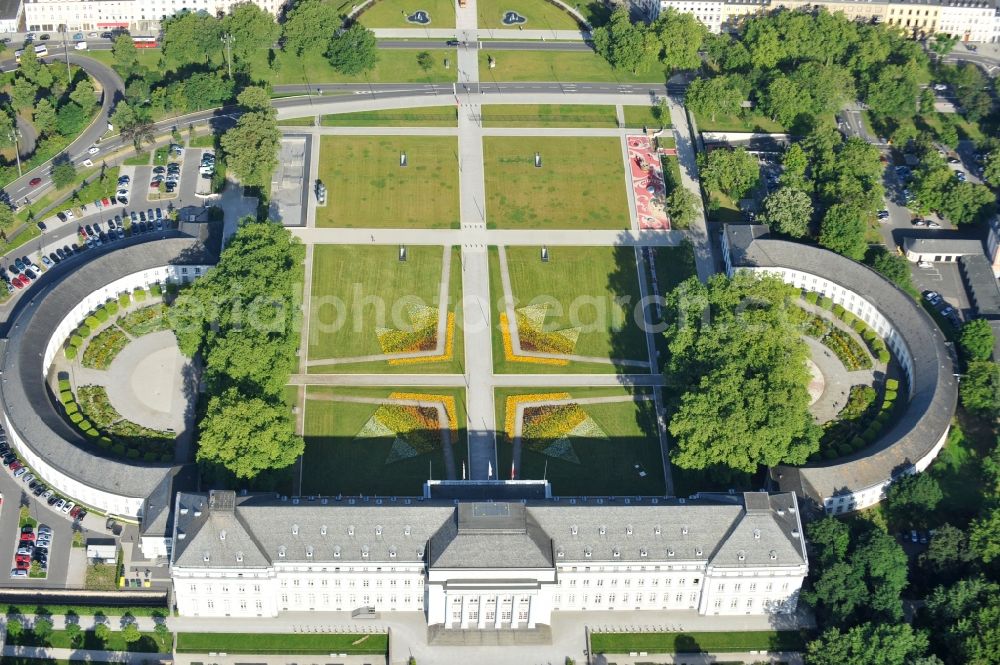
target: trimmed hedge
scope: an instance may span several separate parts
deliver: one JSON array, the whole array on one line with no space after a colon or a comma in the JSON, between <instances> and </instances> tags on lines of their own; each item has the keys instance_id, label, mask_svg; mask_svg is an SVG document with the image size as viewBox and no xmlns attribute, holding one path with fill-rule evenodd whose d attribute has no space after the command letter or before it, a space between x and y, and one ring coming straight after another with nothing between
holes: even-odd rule
<instances>
[{"instance_id":1,"label":"trimmed hedge","mask_svg":"<svg viewBox=\"0 0 1000 665\"><path fill-rule=\"evenodd\" d=\"M71 415L76 413L80 410L78 406L75 402L72 402L65 404L64 409L67 415Z\"/></svg>"},{"instance_id":2,"label":"trimmed hedge","mask_svg":"<svg viewBox=\"0 0 1000 665\"><path fill-rule=\"evenodd\" d=\"M68 346L64 349L64 353L67 360L73 360L77 357L78 351L78 347L73 346Z\"/></svg>"},{"instance_id":3,"label":"trimmed hedge","mask_svg":"<svg viewBox=\"0 0 1000 665\"><path fill-rule=\"evenodd\" d=\"M841 456L845 456L850 454L854 451L851 445L847 443L838 444L837 451Z\"/></svg>"},{"instance_id":4,"label":"trimmed hedge","mask_svg":"<svg viewBox=\"0 0 1000 665\"><path fill-rule=\"evenodd\" d=\"M69 414L70 421L77 425L83 421L83 415L77 412L76 413Z\"/></svg>"},{"instance_id":5,"label":"trimmed hedge","mask_svg":"<svg viewBox=\"0 0 1000 665\"><path fill-rule=\"evenodd\" d=\"M109 315L116 315L119 310L119 306L116 300L110 300L104 305L104 309L106 310Z\"/></svg>"},{"instance_id":6,"label":"trimmed hedge","mask_svg":"<svg viewBox=\"0 0 1000 665\"><path fill-rule=\"evenodd\" d=\"M141 456L139 450L135 449L128 449L126 453L126 459L137 459Z\"/></svg>"},{"instance_id":7,"label":"trimmed hedge","mask_svg":"<svg viewBox=\"0 0 1000 665\"><path fill-rule=\"evenodd\" d=\"M119 295L118 300L120 307L128 307L131 302L131 298L130 294L126 292Z\"/></svg>"},{"instance_id":8,"label":"trimmed hedge","mask_svg":"<svg viewBox=\"0 0 1000 665\"><path fill-rule=\"evenodd\" d=\"M846 311L842 305L838 304L834 304L832 310L833 313L837 318L842 319Z\"/></svg>"},{"instance_id":9,"label":"trimmed hedge","mask_svg":"<svg viewBox=\"0 0 1000 665\"><path fill-rule=\"evenodd\" d=\"M106 323L109 318L109 314L104 307L100 307L94 311L94 317L102 323Z\"/></svg>"},{"instance_id":10,"label":"trimmed hedge","mask_svg":"<svg viewBox=\"0 0 1000 665\"><path fill-rule=\"evenodd\" d=\"M92 331L91 327L85 324L82 324L77 328L76 333L77 335L83 338L89 337Z\"/></svg>"},{"instance_id":11,"label":"trimmed hedge","mask_svg":"<svg viewBox=\"0 0 1000 665\"><path fill-rule=\"evenodd\" d=\"M877 352L878 359L882 364L888 363L891 358L890 354L887 349L882 349Z\"/></svg>"},{"instance_id":12,"label":"trimmed hedge","mask_svg":"<svg viewBox=\"0 0 1000 665\"><path fill-rule=\"evenodd\" d=\"M70 338L70 345L79 347L83 345L84 338L77 334L73 334ZM67 390L69 387L67 384Z\"/></svg>"},{"instance_id":13,"label":"trimmed hedge","mask_svg":"<svg viewBox=\"0 0 1000 665\"><path fill-rule=\"evenodd\" d=\"M824 296L818 300L818 305L823 308L828 310L832 308L833 304L832 298Z\"/></svg>"},{"instance_id":14,"label":"trimmed hedge","mask_svg":"<svg viewBox=\"0 0 1000 665\"><path fill-rule=\"evenodd\" d=\"M71 382L67 379L59 379L58 383L59 392L71 389Z\"/></svg>"},{"instance_id":15,"label":"trimmed hedge","mask_svg":"<svg viewBox=\"0 0 1000 665\"><path fill-rule=\"evenodd\" d=\"M60 399L61 403L65 405L69 403L74 401L74 396L71 390L66 390L61 392L60 393Z\"/></svg>"},{"instance_id":16,"label":"trimmed hedge","mask_svg":"<svg viewBox=\"0 0 1000 665\"><path fill-rule=\"evenodd\" d=\"M85 324L92 330L98 327L100 323L96 316L91 315L85 318Z\"/></svg>"},{"instance_id":17,"label":"trimmed hedge","mask_svg":"<svg viewBox=\"0 0 1000 665\"><path fill-rule=\"evenodd\" d=\"M897 397L897 392L894 390L886 390L884 396L884 401L894 402Z\"/></svg>"},{"instance_id":18,"label":"trimmed hedge","mask_svg":"<svg viewBox=\"0 0 1000 665\"><path fill-rule=\"evenodd\" d=\"M111 447L112 452L118 455L125 455L125 446L122 444L116 444Z\"/></svg>"},{"instance_id":19,"label":"trimmed hedge","mask_svg":"<svg viewBox=\"0 0 1000 665\"><path fill-rule=\"evenodd\" d=\"M145 289L139 287L134 290L133 295L134 299L138 302L144 301L147 297L147 293Z\"/></svg>"},{"instance_id":20,"label":"trimmed hedge","mask_svg":"<svg viewBox=\"0 0 1000 665\"><path fill-rule=\"evenodd\" d=\"M803 297L809 303L814 305L818 302L819 296L818 292L812 291L807 291Z\"/></svg>"},{"instance_id":21,"label":"trimmed hedge","mask_svg":"<svg viewBox=\"0 0 1000 665\"><path fill-rule=\"evenodd\" d=\"M887 379L885 386L887 390L894 390L892 391L898 390L899 382L895 379Z\"/></svg>"},{"instance_id":22,"label":"trimmed hedge","mask_svg":"<svg viewBox=\"0 0 1000 665\"><path fill-rule=\"evenodd\" d=\"M160 297L162 294L162 289L160 283L154 283L150 288L150 292L152 296L156 297Z\"/></svg>"}]
</instances>

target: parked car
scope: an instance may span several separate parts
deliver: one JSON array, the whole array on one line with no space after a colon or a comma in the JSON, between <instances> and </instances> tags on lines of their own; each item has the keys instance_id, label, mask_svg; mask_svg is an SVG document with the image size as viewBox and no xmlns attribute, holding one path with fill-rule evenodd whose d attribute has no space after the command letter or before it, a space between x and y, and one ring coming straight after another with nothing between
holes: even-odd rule
<instances>
[{"instance_id":1,"label":"parked car","mask_svg":"<svg viewBox=\"0 0 1000 665\"><path fill-rule=\"evenodd\" d=\"M54 492L52 489L48 489L43 492L41 498L47 500L54 496Z\"/></svg>"},{"instance_id":2,"label":"parked car","mask_svg":"<svg viewBox=\"0 0 1000 665\"><path fill-rule=\"evenodd\" d=\"M14 478L18 478L26 473L27 473L27 469L23 467L20 467L14 471Z\"/></svg>"},{"instance_id":3,"label":"parked car","mask_svg":"<svg viewBox=\"0 0 1000 665\"><path fill-rule=\"evenodd\" d=\"M61 510L64 514L69 513L71 509L75 506L74 502L71 501L66 503L61 507Z\"/></svg>"},{"instance_id":4,"label":"parked car","mask_svg":"<svg viewBox=\"0 0 1000 665\"><path fill-rule=\"evenodd\" d=\"M64 499L58 498L54 505L57 510L62 510L62 508L66 505L66 501Z\"/></svg>"}]
</instances>

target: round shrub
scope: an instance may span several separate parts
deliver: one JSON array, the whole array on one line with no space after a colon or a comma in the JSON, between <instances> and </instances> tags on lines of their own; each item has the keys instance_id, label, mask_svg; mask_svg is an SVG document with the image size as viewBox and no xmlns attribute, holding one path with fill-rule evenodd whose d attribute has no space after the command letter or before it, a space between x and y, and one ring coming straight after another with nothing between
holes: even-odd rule
<instances>
[{"instance_id":1,"label":"round shrub","mask_svg":"<svg viewBox=\"0 0 1000 665\"><path fill-rule=\"evenodd\" d=\"M101 437L97 442L98 446L106 450L111 448L112 443L110 439L106 437Z\"/></svg>"},{"instance_id":2,"label":"round shrub","mask_svg":"<svg viewBox=\"0 0 1000 665\"><path fill-rule=\"evenodd\" d=\"M138 459L140 456L140 451L136 449L129 449L126 453L126 458L131 459Z\"/></svg>"},{"instance_id":3,"label":"round shrub","mask_svg":"<svg viewBox=\"0 0 1000 665\"><path fill-rule=\"evenodd\" d=\"M70 345L79 347L83 345L84 339L78 335L76 333L70 337Z\"/></svg>"},{"instance_id":4,"label":"round shrub","mask_svg":"<svg viewBox=\"0 0 1000 665\"><path fill-rule=\"evenodd\" d=\"M64 405L74 401L74 396L71 390L65 390L60 393L60 400Z\"/></svg>"},{"instance_id":5,"label":"round shrub","mask_svg":"<svg viewBox=\"0 0 1000 665\"><path fill-rule=\"evenodd\" d=\"M807 291L803 296L806 301L811 304L816 304L820 295L816 292L812 291Z\"/></svg>"},{"instance_id":6,"label":"round shrub","mask_svg":"<svg viewBox=\"0 0 1000 665\"><path fill-rule=\"evenodd\" d=\"M819 306L823 308L828 310L832 308L833 304L832 298L824 296L818 302Z\"/></svg>"},{"instance_id":7,"label":"round shrub","mask_svg":"<svg viewBox=\"0 0 1000 665\"><path fill-rule=\"evenodd\" d=\"M79 424L83 419L83 415L79 413L73 413L69 414L70 420L75 424Z\"/></svg>"},{"instance_id":8,"label":"round shrub","mask_svg":"<svg viewBox=\"0 0 1000 665\"><path fill-rule=\"evenodd\" d=\"M143 461L148 462L153 462L157 461L158 457L154 452L148 452L143 455Z\"/></svg>"},{"instance_id":9,"label":"round shrub","mask_svg":"<svg viewBox=\"0 0 1000 665\"><path fill-rule=\"evenodd\" d=\"M111 449L112 453L119 455L125 455L125 449L124 445L119 443L120 444L114 444Z\"/></svg>"},{"instance_id":10,"label":"round shrub","mask_svg":"<svg viewBox=\"0 0 1000 665\"><path fill-rule=\"evenodd\" d=\"M71 415L77 413L79 410L78 405L74 402L70 402L63 407L67 415Z\"/></svg>"},{"instance_id":11,"label":"round shrub","mask_svg":"<svg viewBox=\"0 0 1000 665\"><path fill-rule=\"evenodd\" d=\"M92 329L91 327L85 324L81 324L76 330L76 334L81 337L84 338L88 337L91 333Z\"/></svg>"},{"instance_id":12,"label":"round shrub","mask_svg":"<svg viewBox=\"0 0 1000 665\"><path fill-rule=\"evenodd\" d=\"M170 453L162 453L159 458L160 463L161 462L172 462L173 460L173 455Z\"/></svg>"},{"instance_id":13,"label":"round shrub","mask_svg":"<svg viewBox=\"0 0 1000 665\"><path fill-rule=\"evenodd\" d=\"M130 294L126 292L119 295L118 300L120 307L128 307L131 302L131 298Z\"/></svg>"},{"instance_id":14,"label":"round shrub","mask_svg":"<svg viewBox=\"0 0 1000 665\"><path fill-rule=\"evenodd\" d=\"M885 349L881 349L877 352L878 360L882 363L888 363L891 357L889 352Z\"/></svg>"},{"instance_id":15,"label":"round shrub","mask_svg":"<svg viewBox=\"0 0 1000 665\"><path fill-rule=\"evenodd\" d=\"M73 360L76 358L78 351L78 347L70 345L72 346L67 346L64 350L65 357L69 360Z\"/></svg>"},{"instance_id":16,"label":"round shrub","mask_svg":"<svg viewBox=\"0 0 1000 665\"><path fill-rule=\"evenodd\" d=\"M147 296L147 292L142 288L136 288L133 293L133 297L135 298L136 302L140 302L145 300Z\"/></svg>"},{"instance_id":17,"label":"round shrub","mask_svg":"<svg viewBox=\"0 0 1000 665\"><path fill-rule=\"evenodd\" d=\"M842 443L837 446L837 451L839 455L844 456L851 454L853 450L850 444L846 443Z\"/></svg>"},{"instance_id":18,"label":"round shrub","mask_svg":"<svg viewBox=\"0 0 1000 665\"><path fill-rule=\"evenodd\" d=\"M844 315L843 315L842 319L847 325L852 326L857 320L856 316L852 312L845 311Z\"/></svg>"},{"instance_id":19,"label":"round shrub","mask_svg":"<svg viewBox=\"0 0 1000 665\"><path fill-rule=\"evenodd\" d=\"M891 410L894 406L894 402L892 401L883 401L882 406L881 408L883 412L887 412Z\"/></svg>"},{"instance_id":20,"label":"round shrub","mask_svg":"<svg viewBox=\"0 0 1000 665\"><path fill-rule=\"evenodd\" d=\"M872 344L878 338L873 330L869 328L863 332L862 337L867 343Z\"/></svg>"},{"instance_id":21,"label":"round shrub","mask_svg":"<svg viewBox=\"0 0 1000 665\"><path fill-rule=\"evenodd\" d=\"M98 438L99 434L98 430L92 428L88 430L85 430L84 434L91 438Z\"/></svg>"},{"instance_id":22,"label":"round shrub","mask_svg":"<svg viewBox=\"0 0 1000 665\"><path fill-rule=\"evenodd\" d=\"M892 390L894 391L898 389L899 384L898 380L890 378L886 380L885 386L887 390Z\"/></svg>"},{"instance_id":23,"label":"round shrub","mask_svg":"<svg viewBox=\"0 0 1000 665\"><path fill-rule=\"evenodd\" d=\"M887 412L881 412L875 418L873 422L877 423L879 426L883 426L891 419L891 414Z\"/></svg>"},{"instance_id":24,"label":"round shrub","mask_svg":"<svg viewBox=\"0 0 1000 665\"><path fill-rule=\"evenodd\" d=\"M862 439L868 444L873 443L877 438L878 434L870 429L867 429L862 435Z\"/></svg>"},{"instance_id":25,"label":"round shrub","mask_svg":"<svg viewBox=\"0 0 1000 665\"><path fill-rule=\"evenodd\" d=\"M95 318L102 323L107 322L109 315L104 307L99 307L94 313Z\"/></svg>"},{"instance_id":26,"label":"round shrub","mask_svg":"<svg viewBox=\"0 0 1000 665\"><path fill-rule=\"evenodd\" d=\"M897 396L897 391L893 390L886 390L884 396L884 400L891 402L896 400Z\"/></svg>"},{"instance_id":27,"label":"round shrub","mask_svg":"<svg viewBox=\"0 0 1000 665\"><path fill-rule=\"evenodd\" d=\"M853 451L857 451L864 447L865 447L866 443L862 437L855 436L852 439L850 444Z\"/></svg>"},{"instance_id":28,"label":"round shrub","mask_svg":"<svg viewBox=\"0 0 1000 665\"><path fill-rule=\"evenodd\" d=\"M113 316L117 314L119 310L119 306L117 301L111 300L104 305L104 309L106 310L109 315Z\"/></svg>"},{"instance_id":29,"label":"round shrub","mask_svg":"<svg viewBox=\"0 0 1000 665\"><path fill-rule=\"evenodd\" d=\"M98 327L100 323L96 316L91 315L85 318L85 323L91 330Z\"/></svg>"},{"instance_id":30,"label":"round shrub","mask_svg":"<svg viewBox=\"0 0 1000 665\"><path fill-rule=\"evenodd\" d=\"M844 307L839 304L834 304L832 310L835 316L842 319L846 311Z\"/></svg>"},{"instance_id":31,"label":"round shrub","mask_svg":"<svg viewBox=\"0 0 1000 665\"><path fill-rule=\"evenodd\" d=\"M838 455L837 451L832 448L827 448L823 453L823 457L827 459L827 460L831 460L836 459Z\"/></svg>"},{"instance_id":32,"label":"round shrub","mask_svg":"<svg viewBox=\"0 0 1000 665\"><path fill-rule=\"evenodd\" d=\"M857 332L862 333L868 326L862 320L858 319L852 324L851 328Z\"/></svg>"},{"instance_id":33,"label":"round shrub","mask_svg":"<svg viewBox=\"0 0 1000 665\"><path fill-rule=\"evenodd\" d=\"M152 296L157 297L162 296L162 286L158 283L154 283L150 288L150 292Z\"/></svg>"}]
</instances>

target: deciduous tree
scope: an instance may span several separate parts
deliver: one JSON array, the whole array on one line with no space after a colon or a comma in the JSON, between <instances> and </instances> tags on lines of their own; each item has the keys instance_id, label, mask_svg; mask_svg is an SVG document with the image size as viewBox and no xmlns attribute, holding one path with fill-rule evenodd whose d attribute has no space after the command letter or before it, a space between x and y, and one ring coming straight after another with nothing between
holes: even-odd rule
<instances>
[{"instance_id":1,"label":"deciduous tree","mask_svg":"<svg viewBox=\"0 0 1000 665\"><path fill-rule=\"evenodd\" d=\"M57 130L60 135L69 138L75 138L86 125L89 119L89 114L78 104L74 102L69 102L60 107L57 113Z\"/></svg>"},{"instance_id":2,"label":"deciduous tree","mask_svg":"<svg viewBox=\"0 0 1000 665\"><path fill-rule=\"evenodd\" d=\"M903 257L886 249L881 245L869 251L865 258L865 262L882 275L904 290L913 292L910 263Z\"/></svg>"},{"instance_id":3,"label":"deciduous tree","mask_svg":"<svg viewBox=\"0 0 1000 665\"><path fill-rule=\"evenodd\" d=\"M288 12L283 28L286 49L298 54L306 52L320 52L326 49L333 34L340 28L341 17L338 13L336 4L318 0L299 0Z\"/></svg>"},{"instance_id":4,"label":"deciduous tree","mask_svg":"<svg viewBox=\"0 0 1000 665\"><path fill-rule=\"evenodd\" d=\"M829 208L822 220L819 241L822 246L851 258L859 261L864 257L867 246L865 239L865 222L861 211L852 203L834 204Z\"/></svg>"},{"instance_id":5,"label":"deciduous tree","mask_svg":"<svg viewBox=\"0 0 1000 665\"><path fill-rule=\"evenodd\" d=\"M681 229L686 229L693 222L697 215L699 202L696 195L687 190L678 184L667 198L666 205L666 209L671 221L672 228Z\"/></svg>"},{"instance_id":6,"label":"deciduous tree","mask_svg":"<svg viewBox=\"0 0 1000 665\"><path fill-rule=\"evenodd\" d=\"M267 112L257 111L244 113L237 122L236 126L224 133L221 142L228 166L244 185L262 187L268 185L272 174L277 164L281 133L277 126L273 110Z\"/></svg>"},{"instance_id":7,"label":"deciduous tree","mask_svg":"<svg viewBox=\"0 0 1000 665\"><path fill-rule=\"evenodd\" d=\"M700 169L702 179L710 189L717 189L736 200L741 199L758 184L760 169L757 159L742 147L734 149L717 149L712 151L705 157L701 159Z\"/></svg>"},{"instance_id":8,"label":"deciduous tree","mask_svg":"<svg viewBox=\"0 0 1000 665\"><path fill-rule=\"evenodd\" d=\"M272 13L252 2L241 2L232 6L228 15L222 19L222 30L230 36L229 46L234 62L243 70L249 65L254 55L264 48L271 47L279 38L281 30Z\"/></svg>"},{"instance_id":9,"label":"deciduous tree","mask_svg":"<svg viewBox=\"0 0 1000 665\"><path fill-rule=\"evenodd\" d=\"M805 237L808 233L809 225L813 209L811 200L807 193L787 187L782 187L770 195L764 200L763 221L779 232L795 237Z\"/></svg>"},{"instance_id":10,"label":"deciduous tree","mask_svg":"<svg viewBox=\"0 0 1000 665\"><path fill-rule=\"evenodd\" d=\"M168 17L163 23L162 56L165 62L176 67L182 67L192 64L206 64L212 55L219 53L222 47L221 38L221 23L216 17L203 11L189 11L185 10Z\"/></svg>"},{"instance_id":11,"label":"deciduous tree","mask_svg":"<svg viewBox=\"0 0 1000 665\"><path fill-rule=\"evenodd\" d=\"M988 360L976 360L968 363L966 373L960 384L960 397L964 407L987 417L996 415L1000 409L1000 365Z\"/></svg>"},{"instance_id":12,"label":"deciduous tree","mask_svg":"<svg viewBox=\"0 0 1000 665\"><path fill-rule=\"evenodd\" d=\"M993 354L995 339L992 328L986 319L971 319L962 326L959 342L965 358L972 360L989 360Z\"/></svg>"},{"instance_id":13,"label":"deciduous tree","mask_svg":"<svg viewBox=\"0 0 1000 665\"><path fill-rule=\"evenodd\" d=\"M70 100L86 110L92 109L96 103L96 93L92 83L90 81L88 77L80 80L75 86L69 96Z\"/></svg>"},{"instance_id":14,"label":"deciduous tree","mask_svg":"<svg viewBox=\"0 0 1000 665\"><path fill-rule=\"evenodd\" d=\"M783 462L801 463L818 448L819 431L808 411L808 371L804 363L808 352L789 317L786 302L792 291L779 280L740 273L731 279L715 275L706 285L693 278L683 283L667 297L668 326L666 336L671 355L664 374L674 396L671 405L670 432L675 438L672 462L683 468L703 469L717 464L752 473L761 465L772 466ZM701 318L706 309L711 314L708 320Z\"/></svg>"},{"instance_id":15,"label":"deciduous tree","mask_svg":"<svg viewBox=\"0 0 1000 665\"><path fill-rule=\"evenodd\" d=\"M809 665L912 665L915 659L922 656L927 651L928 639L923 631L914 631L909 624L881 624L865 623L843 632L836 628L831 628L823 632L820 637L808 644L805 662Z\"/></svg>"},{"instance_id":16,"label":"deciduous tree","mask_svg":"<svg viewBox=\"0 0 1000 665\"><path fill-rule=\"evenodd\" d=\"M130 36L126 34L120 34L115 39L112 49L112 57L115 67L123 78L129 78L138 68L138 51Z\"/></svg>"},{"instance_id":17,"label":"deciduous tree","mask_svg":"<svg viewBox=\"0 0 1000 665\"><path fill-rule=\"evenodd\" d=\"M708 34L706 27L692 14L685 12L680 12L673 8L663 11L652 26L662 49L660 60L663 65L671 70L695 70L701 66L700 51Z\"/></svg>"},{"instance_id":18,"label":"deciduous tree","mask_svg":"<svg viewBox=\"0 0 1000 665\"><path fill-rule=\"evenodd\" d=\"M737 84L732 78L724 76L709 78L699 78L691 83L685 96L685 103L695 114L709 117L714 123L719 116L734 116L738 114L745 97Z\"/></svg>"},{"instance_id":19,"label":"deciduous tree","mask_svg":"<svg viewBox=\"0 0 1000 665\"><path fill-rule=\"evenodd\" d=\"M57 128L57 117L55 109L52 103L46 98L37 101L34 112L33 123L41 136L49 136L55 133Z\"/></svg>"},{"instance_id":20,"label":"deciduous tree","mask_svg":"<svg viewBox=\"0 0 1000 665\"><path fill-rule=\"evenodd\" d=\"M53 183L58 190L73 183L76 177L76 168L66 155L62 155L54 160L51 175Z\"/></svg>"},{"instance_id":21,"label":"deciduous tree","mask_svg":"<svg viewBox=\"0 0 1000 665\"><path fill-rule=\"evenodd\" d=\"M333 37L330 41L326 55L334 69L347 76L355 76L373 70L378 60L377 43L373 32L365 27L360 23L353 23L350 27Z\"/></svg>"}]
</instances>

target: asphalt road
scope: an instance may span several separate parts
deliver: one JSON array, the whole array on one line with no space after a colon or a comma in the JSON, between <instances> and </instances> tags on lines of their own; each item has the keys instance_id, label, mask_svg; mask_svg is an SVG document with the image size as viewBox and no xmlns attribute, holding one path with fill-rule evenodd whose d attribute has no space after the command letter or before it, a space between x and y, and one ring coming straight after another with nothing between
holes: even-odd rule
<instances>
[{"instance_id":1,"label":"asphalt road","mask_svg":"<svg viewBox=\"0 0 1000 665\"><path fill-rule=\"evenodd\" d=\"M58 61L64 61L68 57L69 62L86 69L102 88L101 109L94 120L64 152L74 164L80 165L88 157L97 164L101 155L88 155L88 149L102 136L107 133L107 125L111 110L118 98L124 94L124 82L110 67L72 51L68 55L62 52L62 44L52 43L50 49L50 56L42 59L51 62L57 61L53 53L58 46ZM26 197L32 200L36 199L51 187L50 169L51 161L33 169L3 188L10 196L12 201L23 203ZM7 71L17 66L9 59L2 62L2 70ZM41 179L41 183L33 187L29 182L36 177Z\"/></svg>"}]
</instances>

